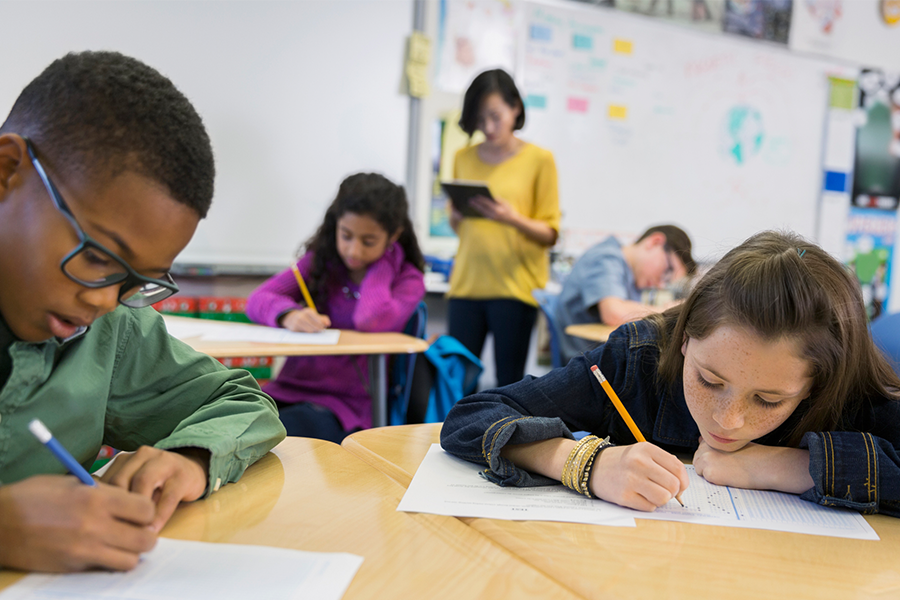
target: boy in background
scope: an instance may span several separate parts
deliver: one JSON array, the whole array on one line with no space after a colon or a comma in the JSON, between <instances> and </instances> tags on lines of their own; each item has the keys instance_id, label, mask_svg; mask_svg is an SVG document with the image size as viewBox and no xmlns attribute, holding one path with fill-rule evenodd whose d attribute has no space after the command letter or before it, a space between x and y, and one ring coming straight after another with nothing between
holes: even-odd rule
<instances>
[{"instance_id":1,"label":"boy in background","mask_svg":"<svg viewBox=\"0 0 900 600\"><path fill-rule=\"evenodd\" d=\"M118 570L133 568L181 501L196 500L233 481L285 436L273 403L247 372L227 370L212 358L196 352L168 335L161 317L149 305L178 291L168 271L211 205L214 168L211 144L198 113L168 79L137 60L113 52L84 52L56 60L23 90L0 129L0 565L24 570L71 571L97 567ZM120 455L95 488L73 478L29 432L27 423L39 417L80 463L89 467L103 443L135 453Z\"/></svg>"},{"instance_id":2,"label":"boy in background","mask_svg":"<svg viewBox=\"0 0 900 600\"><path fill-rule=\"evenodd\" d=\"M673 224L650 227L632 244L623 247L613 235L591 247L576 262L564 283L557 307L556 318L562 333L560 346L564 365L574 356L593 347L595 343L567 335L563 332L568 325L599 322L614 327L662 310L668 307L657 307L641 303L641 290L660 288L695 271L696 265L691 253L691 240L683 230Z\"/></svg>"}]
</instances>

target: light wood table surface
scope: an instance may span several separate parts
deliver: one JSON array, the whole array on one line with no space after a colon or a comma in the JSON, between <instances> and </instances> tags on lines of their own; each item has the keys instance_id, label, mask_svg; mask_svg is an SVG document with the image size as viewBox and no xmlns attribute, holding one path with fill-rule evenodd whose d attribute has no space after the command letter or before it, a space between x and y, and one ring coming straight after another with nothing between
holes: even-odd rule
<instances>
[{"instance_id":1,"label":"light wood table surface","mask_svg":"<svg viewBox=\"0 0 900 600\"><path fill-rule=\"evenodd\" d=\"M758 600L845 599L900 599L900 519L879 515L865 517L881 538L880 542L638 519L636 529L535 521L507 521L488 519L460 519L584 598L638 600L704 600L709 598ZM343 447L402 483L412 476L432 443L439 442L440 425L431 424L384 428L358 432L345 439Z\"/></svg>"},{"instance_id":2,"label":"light wood table surface","mask_svg":"<svg viewBox=\"0 0 900 600\"><path fill-rule=\"evenodd\" d=\"M376 391L373 400L373 427L387 425L387 355L425 352L429 344L424 340L401 333L371 333L348 330L341 330L338 344L304 344L266 343L243 341L208 341L197 338L187 338L182 340L197 351L219 358L254 356L314 356L337 355L367 355L371 388ZM204 324L229 325L228 322L165 316L166 321L193 323L200 321ZM264 327L241 323L244 327Z\"/></svg>"},{"instance_id":3,"label":"light wood table surface","mask_svg":"<svg viewBox=\"0 0 900 600\"><path fill-rule=\"evenodd\" d=\"M609 336L616 328L611 326L606 325L599 323L587 323L583 324L578 324L570 325L565 328L565 334L594 342L602 343L606 342Z\"/></svg>"},{"instance_id":4,"label":"light wood table surface","mask_svg":"<svg viewBox=\"0 0 900 600\"><path fill-rule=\"evenodd\" d=\"M343 598L347 600L396 598L449 599L554 598L574 600L577 596L497 544L455 518L395 511L405 488L331 442L301 438L287 438L274 451L249 468L240 482L226 486L206 500L180 506L160 535L169 538L290 548L316 552L347 552L363 556L364 561ZM0 588L6 587L24 574L3 570L0 574ZM260 582L258 598L266 598L265 582Z\"/></svg>"}]
</instances>

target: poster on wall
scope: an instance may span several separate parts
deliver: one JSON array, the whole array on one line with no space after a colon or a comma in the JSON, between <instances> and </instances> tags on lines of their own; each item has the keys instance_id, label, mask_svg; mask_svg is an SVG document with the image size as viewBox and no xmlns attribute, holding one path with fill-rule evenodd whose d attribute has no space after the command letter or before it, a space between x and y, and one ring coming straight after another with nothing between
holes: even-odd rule
<instances>
[{"instance_id":1,"label":"poster on wall","mask_svg":"<svg viewBox=\"0 0 900 600\"><path fill-rule=\"evenodd\" d=\"M882 0L794 0L789 45L792 50L815 53L864 65L886 68L898 66L896 57L900 49L900 0L889 2Z\"/></svg>"},{"instance_id":2,"label":"poster on wall","mask_svg":"<svg viewBox=\"0 0 900 600\"><path fill-rule=\"evenodd\" d=\"M851 207L847 223L845 261L853 270L859 280L867 313L871 321L887 311L890 287L892 264L892 256L896 231L896 212L872 208Z\"/></svg>"},{"instance_id":3,"label":"poster on wall","mask_svg":"<svg viewBox=\"0 0 900 600\"><path fill-rule=\"evenodd\" d=\"M615 0L615 8L671 21L680 25L685 25L712 32L721 32L725 5L725 0Z\"/></svg>"},{"instance_id":4,"label":"poster on wall","mask_svg":"<svg viewBox=\"0 0 900 600\"><path fill-rule=\"evenodd\" d=\"M459 126L461 109L453 109L433 122L433 142L431 152L431 204L429 214L429 235L434 238L455 238L456 235L450 224L450 215L451 205L446 193L440 184L454 178L454 164L456 153L461 149L467 146L481 143L484 139L484 134L477 130L470 138Z\"/></svg>"},{"instance_id":5,"label":"poster on wall","mask_svg":"<svg viewBox=\"0 0 900 600\"><path fill-rule=\"evenodd\" d=\"M462 93L477 73L490 68L502 68L512 73L515 68L516 46L516 9L512 2L497 0L441 0L440 7L437 58L435 81L438 89L452 93Z\"/></svg>"},{"instance_id":6,"label":"poster on wall","mask_svg":"<svg viewBox=\"0 0 900 600\"><path fill-rule=\"evenodd\" d=\"M791 26L792 6L793 0L726 0L723 27L724 31L749 37L787 44Z\"/></svg>"},{"instance_id":7,"label":"poster on wall","mask_svg":"<svg viewBox=\"0 0 900 600\"><path fill-rule=\"evenodd\" d=\"M900 73L887 73L874 69L863 69L858 80L859 98L853 190L853 203L858 206L874 206L887 209L895 209L900 192Z\"/></svg>"}]
</instances>

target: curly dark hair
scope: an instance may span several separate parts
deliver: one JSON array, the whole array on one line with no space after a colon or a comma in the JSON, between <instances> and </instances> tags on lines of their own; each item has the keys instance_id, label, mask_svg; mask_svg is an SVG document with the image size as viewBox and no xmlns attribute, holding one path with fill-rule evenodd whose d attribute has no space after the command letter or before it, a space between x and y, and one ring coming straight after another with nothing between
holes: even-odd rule
<instances>
[{"instance_id":1,"label":"curly dark hair","mask_svg":"<svg viewBox=\"0 0 900 600\"><path fill-rule=\"evenodd\" d=\"M327 305L326 292L330 278L335 276L336 266L343 264L337 249L337 222L346 212L372 218L391 236L402 229L398 242L404 252L405 260L416 266L420 271L424 271L425 260L419 246L412 223L408 215L409 209L404 188L375 173L358 173L347 177L341 184L336 197L327 210L322 224L311 238L301 247L300 252L310 251L314 254L308 283L309 289L315 303L322 306Z\"/></svg>"},{"instance_id":2,"label":"curly dark hair","mask_svg":"<svg viewBox=\"0 0 900 600\"><path fill-rule=\"evenodd\" d=\"M93 52L69 53L52 63L21 92L6 120L0 128L0 133L15 133L33 140L41 158L56 171L65 174L83 174L94 180L112 177L126 171L133 171L164 185L173 199L191 208L204 218L212 201L215 170L211 144L201 118L188 100L169 80L154 69L135 59L116 52Z\"/></svg>"}]
</instances>

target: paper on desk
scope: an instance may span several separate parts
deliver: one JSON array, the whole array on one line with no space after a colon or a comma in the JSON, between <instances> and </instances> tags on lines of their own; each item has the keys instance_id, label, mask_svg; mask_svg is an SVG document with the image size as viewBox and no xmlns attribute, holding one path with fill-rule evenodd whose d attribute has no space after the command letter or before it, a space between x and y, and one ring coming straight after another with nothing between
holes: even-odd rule
<instances>
[{"instance_id":1,"label":"paper on desk","mask_svg":"<svg viewBox=\"0 0 900 600\"><path fill-rule=\"evenodd\" d=\"M832 507L825 507L802 500L799 496L777 492L741 489L714 485L697 475L693 466L687 465L690 481L688 490L681 496L684 507L671 502L651 513L632 511L636 518L677 521L735 527L761 529L856 539L879 540L878 536L862 515L854 511Z\"/></svg>"},{"instance_id":2,"label":"paper on desk","mask_svg":"<svg viewBox=\"0 0 900 600\"><path fill-rule=\"evenodd\" d=\"M484 467L456 458L443 451L438 444L433 444L418 469L409 487L398 506L398 511L427 513L461 517L475 517L511 520L541 520L582 523L600 523L608 525L634 527L631 511L615 505L590 499L576 494L561 485L523 488L497 486L478 475Z\"/></svg>"},{"instance_id":3,"label":"paper on desk","mask_svg":"<svg viewBox=\"0 0 900 600\"><path fill-rule=\"evenodd\" d=\"M363 561L362 557L344 553L316 553L268 547L184 541L160 538L154 550L144 555L139 565L130 572L94 572L59 575L55 574L30 574L0 593L0 600L67 600L90 599L140 600L243 600L249 598L271 598L340 600Z\"/></svg>"},{"instance_id":4,"label":"paper on desk","mask_svg":"<svg viewBox=\"0 0 900 600\"><path fill-rule=\"evenodd\" d=\"M339 342L340 331L335 329L329 329L316 333L306 333L292 332L285 329L243 324L215 322L211 320L206 322L198 319L190 321L171 319L165 319L167 330L170 335L179 339L198 338L205 341L246 342L333 345Z\"/></svg>"},{"instance_id":5,"label":"paper on desk","mask_svg":"<svg viewBox=\"0 0 900 600\"><path fill-rule=\"evenodd\" d=\"M560 485L531 488L498 487L477 475L483 467L455 458L444 452L438 444L433 444L420 466L397 510L432 513L462 517L477 517L515 520L526 519L616 525L622 525L637 518L760 529L858 539L878 540L877 535L862 515L854 511L818 505L802 500L798 496L776 492L740 489L713 485L698 475L693 466L686 466L690 480L689 488L682 496L685 507L681 507L674 500L650 513L628 509L599 500L591 500L577 495Z\"/></svg>"}]
</instances>

